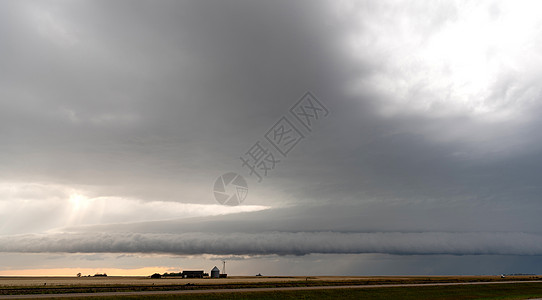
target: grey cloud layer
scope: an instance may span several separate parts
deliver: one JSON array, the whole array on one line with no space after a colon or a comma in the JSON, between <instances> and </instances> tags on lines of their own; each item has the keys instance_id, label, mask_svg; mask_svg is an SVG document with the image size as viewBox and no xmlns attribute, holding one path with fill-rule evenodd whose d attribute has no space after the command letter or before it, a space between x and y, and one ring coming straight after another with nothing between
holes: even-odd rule
<instances>
[{"instance_id":1,"label":"grey cloud layer","mask_svg":"<svg viewBox=\"0 0 542 300\"><path fill-rule=\"evenodd\" d=\"M536 217L542 213L540 207L535 204L528 207L529 213L524 212L524 207L514 209L504 204L481 205L476 203L451 202L447 204L426 202L420 207L409 202L382 203L376 202L362 205L312 205L264 210L260 211L208 217L189 218L176 220L83 226L74 226L58 230L62 232L83 233L97 233L101 232L116 233L157 233L180 234L197 232L202 233L221 233L225 234L240 233L257 234L271 231L280 232L323 232L327 231L348 233L363 232L465 232L473 231L490 232L521 232L541 235L542 222ZM517 216L520 212L524 217L523 222L517 222Z\"/></svg>"},{"instance_id":2,"label":"grey cloud layer","mask_svg":"<svg viewBox=\"0 0 542 300\"><path fill-rule=\"evenodd\" d=\"M288 255L304 255L314 253L335 254L356 253L421 254L491 255L542 255L542 235L519 233L446 233L442 232L420 233L365 233L303 232L292 233L266 232L264 236L260 234L232 233L234 234L190 233L177 235L169 234L67 234L47 236L19 236L0 239L0 252L28 252L32 253L49 252L90 253L159 253L193 255L198 254L237 255L265 255L269 254Z\"/></svg>"},{"instance_id":3,"label":"grey cloud layer","mask_svg":"<svg viewBox=\"0 0 542 300\"><path fill-rule=\"evenodd\" d=\"M128 198L143 202L162 201L215 204L211 191L213 179L227 171L244 172L251 184L247 204L271 206L273 210L207 218L69 228L72 234L0 237L1 252L141 252L187 254L301 254L314 253L481 254L541 255L540 183L542 159L539 85L542 69L534 58L521 77L502 68L488 86L490 96L473 102L516 113L513 119L490 123L455 107L445 88L437 89L436 76L423 76L427 61L417 51L465 14L463 2L411 2L358 1L344 13L333 1L94 1L62 2L3 1L0 16L0 181L61 184L63 193L43 195L45 209L25 209L25 197L0 198L0 207L19 220L56 219L74 187L89 193L84 196ZM259 186L237 160L307 89L325 102L331 113L305 141L295 148ZM0 227L21 226L8 232L37 233L39 225L26 227L15 221ZM498 13L500 4L473 6L482 15ZM540 34L533 36L528 56L539 53ZM378 79L391 83L386 94L377 89ZM348 46L352 35L361 46L356 49ZM383 114L391 105L393 114Z\"/></svg>"}]
</instances>

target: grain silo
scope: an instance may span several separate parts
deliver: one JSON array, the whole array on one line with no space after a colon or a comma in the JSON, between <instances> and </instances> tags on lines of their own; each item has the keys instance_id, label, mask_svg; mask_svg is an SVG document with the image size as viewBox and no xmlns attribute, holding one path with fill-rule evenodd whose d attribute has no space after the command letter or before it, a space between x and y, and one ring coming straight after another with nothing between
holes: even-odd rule
<instances>
[{"instance_id":1,"label":"grain silo","mask_svg":"<svg viewBox=\"0 0 542 300\"><path fill-rule=\"evenodd\" d=\"M213 278L219 278L220 276L220 271L216 266L211 270L210 275L210 277Z\"/></svg>"}]
</instances>

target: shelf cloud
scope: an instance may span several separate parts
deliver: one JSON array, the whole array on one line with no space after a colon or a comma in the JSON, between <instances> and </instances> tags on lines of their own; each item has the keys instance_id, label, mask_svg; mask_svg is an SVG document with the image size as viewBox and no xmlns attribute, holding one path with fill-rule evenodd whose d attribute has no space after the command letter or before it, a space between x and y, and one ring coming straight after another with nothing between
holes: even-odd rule
<instances>
[{"instance_id":1,"label":"shelf cloud","mask_svg":"<svg viewBox=\"0 0 542 300\"><path fill-rule=\"evenodd\" d=\"M463 255L542 255L542 235L519 233L453 233L441 232L407 233L396 232L376 233L301 232L267 232L263 234L235 233L228 234L198 233L174 234L137 234L127 233L68 234L41 236L32 235L18 236L1 239L0 251L5 252L40 253L44 252L89 253L146 253L184 255L212 254L217 255L272 255L345 254L374 253L404 255L431 255L440 254Z\"/></svg>"}]
</instances>

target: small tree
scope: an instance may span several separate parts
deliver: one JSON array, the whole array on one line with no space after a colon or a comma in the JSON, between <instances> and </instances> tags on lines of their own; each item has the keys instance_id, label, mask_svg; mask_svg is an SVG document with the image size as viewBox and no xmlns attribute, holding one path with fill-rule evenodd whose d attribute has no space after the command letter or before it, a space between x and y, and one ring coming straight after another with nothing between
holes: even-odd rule
<instances>
[{"instance_id":1,"label":"small tree","mask_svg":"<svg viewBox=\"0 0 542 300\"><path fill-rule=\"evenodd\" d=\"M75 276L80 277L83 275L81 273L76 273L78 274Z\"/></svg>"}]
</instances>

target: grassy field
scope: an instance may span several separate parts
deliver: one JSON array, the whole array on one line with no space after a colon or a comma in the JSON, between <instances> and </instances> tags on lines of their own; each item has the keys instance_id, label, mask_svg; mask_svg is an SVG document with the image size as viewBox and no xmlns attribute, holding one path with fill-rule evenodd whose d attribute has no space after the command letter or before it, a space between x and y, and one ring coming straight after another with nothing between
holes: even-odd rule
<instances>
[{"instance_id":1,"label":"grassy field","mask_svg":"<svg viewBox=\"0 0 542 300\"><path fill-rule=\"evenodd\" d=\"M165 285L185 285L188 283L198 286L203 285L231 285L233 286L241 284L255 285L262 284L279 284L284 283L309 285L314 284L322 285L323 284L340 284L344 285L349 284L391 284L414 283L462 282L516 281L529 280L542 280L542 276L529 276L508 276L504 279L499 276L313 276L309 277L301 276L233 276L228 278L212 279L208 278L202 279L191 279L171 278L151 279L148 277L139 276L123 277L118 276L100 277L0 277L0 289L8 287L44 287L95 286L142 286Z\"/></svg>"},{"instance_id":2,"label":"grassy field","mask_svg":"<svg viewBox=\"0 0 542 300\"><path fill-rule=\"evenodd\" d=\"M376 299L513 299L542 298L542 276L513 276L502 279L498 276L383 276L381 277L235 277L224 279L152 279L144 277L112 277L100 278L86 277L82 278L70 277L0 277L0 295L44 294L86 293L109 292L187 290L212 289L264 288L326 286L408 284L443 283L487 282L540 280L540 283L520 283L452 286L396 287L376 288L320 290L224 293L214 294L158 296L163 299L332 299L361 299L365 298ZM145 299L156 299L157 295L132 297L128 296L98 297L91 299L128 299L132 298Z\"/></svg>"},{"instance_id":3,"label":"grassy field","mask_svg":"<svg viewBox=\"0 0 542 300\"><path fill-rule=\"evenodd\" d=\"M542 297L542 283L522 283L518 284L488 285L441 286L423 287L408 287L394 288L388 287L378 288L356 289L319 290L307 291L284 291L262 292L238 293L227 293L191 295L141 296L128 296L94 297L91 299L102 299L106 300L119 299L164 299L227 300L256 299L268 300L291 299L401 299L409 300L414 299L458 300L467 299L530 299ZM63 298L61 299L78 299L77 298Z\"/></svg>"}]
</instances>

